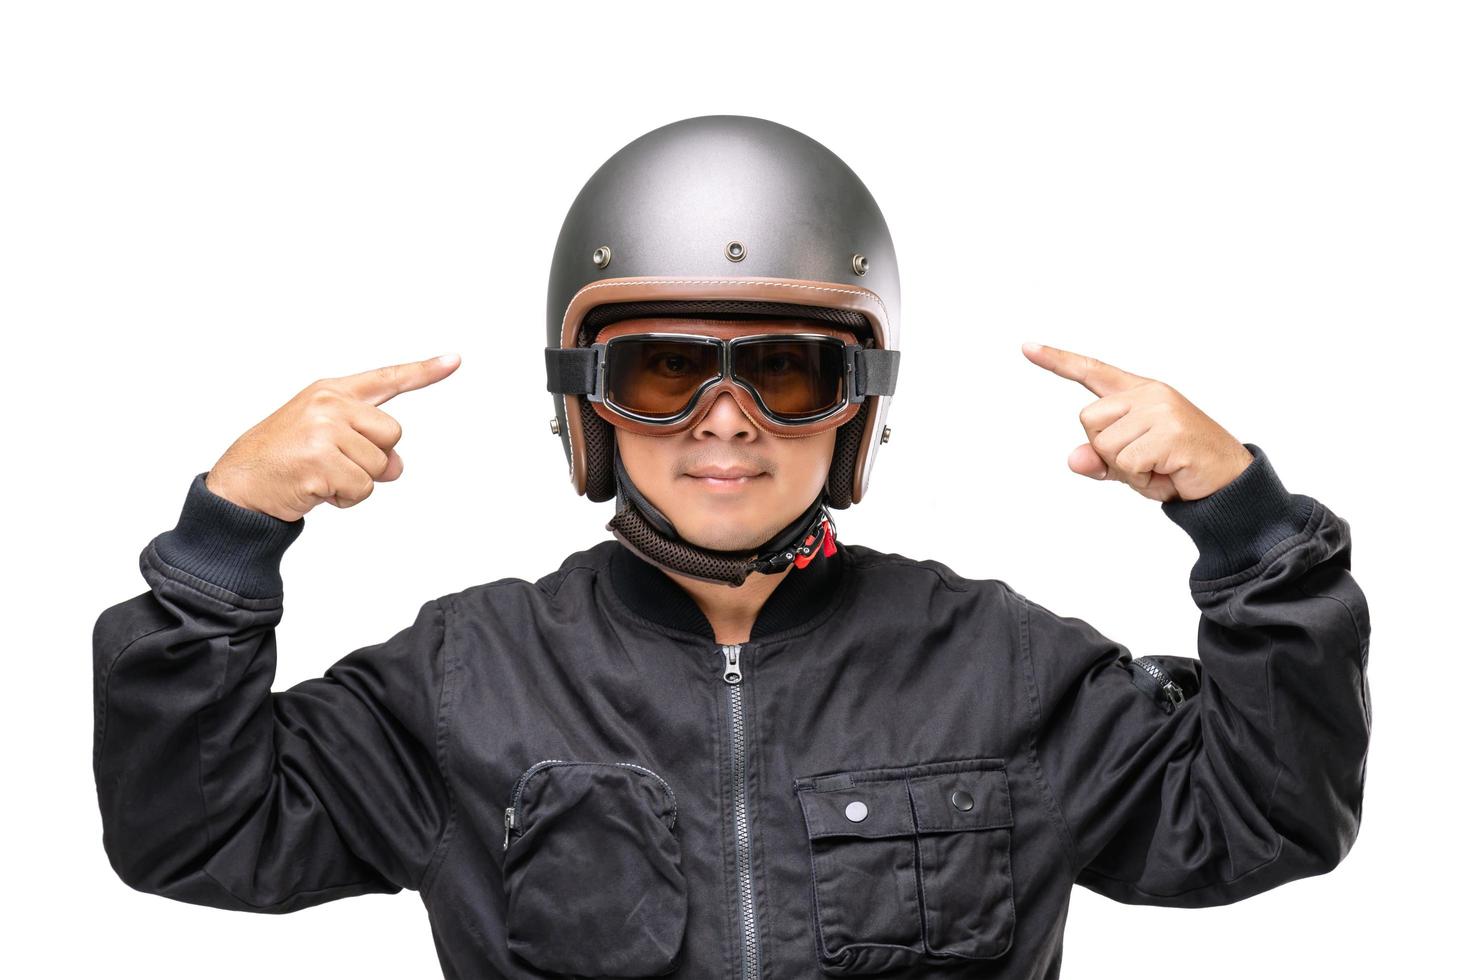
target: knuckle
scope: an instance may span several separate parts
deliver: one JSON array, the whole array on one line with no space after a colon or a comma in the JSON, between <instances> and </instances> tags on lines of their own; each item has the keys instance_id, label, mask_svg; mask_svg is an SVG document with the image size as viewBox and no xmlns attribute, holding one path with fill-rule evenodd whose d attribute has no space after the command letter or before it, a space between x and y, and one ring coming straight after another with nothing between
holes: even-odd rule
<instances>
[{"instance_id":1,"label":"knuckle","mask_svg":"<svg viewBox=\"0 0 1470 980\"><path fill-rule=\"evenodd\" d=\"M326 499L332 497L332 491L330 483L324 475L317 472L305 478L301 484L301 491L311 499Z\"/></svg>"},{"instance_id":2,"label":"knuckle","mask_svg":"<svg viewBox=\"0 0 1470 980\"><path fill-rule=\"evenodd\" d=\"M373 493L374 483L370 476L359 469L359 479L354 481L354 485L350 491L339 491L338 497L343 500L345 506L353 506L368 498Z\"/></svg>"},{"instance_id":3,"label":"knuckle","mask_svg":"<svg viewBox=\"0 0 1470 980\"><path fill-rule=\"evenodd\" d=\"M320 381L315 383L308 389L309 393L307 399L308 404L314 408L319 410L337 402L340 396L330 381Z\"/></svg>"}]
</instances>

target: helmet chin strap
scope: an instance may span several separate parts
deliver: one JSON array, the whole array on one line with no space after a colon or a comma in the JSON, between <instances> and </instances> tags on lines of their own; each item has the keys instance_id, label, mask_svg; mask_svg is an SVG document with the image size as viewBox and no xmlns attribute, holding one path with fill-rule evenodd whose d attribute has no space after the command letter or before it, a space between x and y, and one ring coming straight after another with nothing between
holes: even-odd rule
<instances>
[{"instance_id":1,"label":"helmet chin strap","mask_svg":"<svg viewBox=\"0 0 1470 980\"><path fill-rule=\"evenodd\" d=\"M620 542L648 562L677 574L739 587L751 573L778 574L793 564L803 568L820 548L825 556L834 553L831 520L825 506L825 489L800 517L755 549L731 551L708 549L681 538L671 522L632 484L614 442L613 461L616 489L616 513L606 526Z\"/></svg>"}]
</instances>

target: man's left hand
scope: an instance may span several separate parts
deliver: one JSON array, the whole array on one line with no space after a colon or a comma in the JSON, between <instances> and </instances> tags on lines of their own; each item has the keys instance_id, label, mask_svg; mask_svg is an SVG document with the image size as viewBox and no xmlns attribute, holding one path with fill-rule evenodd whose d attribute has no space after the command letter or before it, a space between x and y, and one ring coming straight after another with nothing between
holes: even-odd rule
<instances>
[{"instance_id":1,"label":"man's left hand","mask_svg":"<svg viewBox=\"0 0 1470 980\"><path fill-rule=\"evenodd\" d=\"M1100 480L1118 480L1154 501L1193 500L1207 496L1235 479L1255 458L1245 446L1172 387L1160 381L1130 373L1092 357L1044 345L1023 345L1022 351L1030 361L1062 377L1077 381L1099 398L1083 408L1078 416L1089 440L1074 449L1067 461L1073 472Z\"/></svg>"}]
</instances>

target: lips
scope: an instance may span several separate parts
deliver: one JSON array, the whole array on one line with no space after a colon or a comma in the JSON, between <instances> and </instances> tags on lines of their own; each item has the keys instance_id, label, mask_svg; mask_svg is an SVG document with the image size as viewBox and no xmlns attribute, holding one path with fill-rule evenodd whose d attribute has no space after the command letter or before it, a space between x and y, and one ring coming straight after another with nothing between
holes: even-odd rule
<instances>
[{"instance_id":1,"label":"lips","mask_svg":"<svg viewBox=\"0 0 1470 980\"><path fill-rule=\"evenodd\" d=\"M703 478L733 480L748 477L755 477L761 475L762 471L755 469L735 467L728 468L708 467L703 467L689 471L687 475L697 478Z\"/></svg>"}]
</instances>

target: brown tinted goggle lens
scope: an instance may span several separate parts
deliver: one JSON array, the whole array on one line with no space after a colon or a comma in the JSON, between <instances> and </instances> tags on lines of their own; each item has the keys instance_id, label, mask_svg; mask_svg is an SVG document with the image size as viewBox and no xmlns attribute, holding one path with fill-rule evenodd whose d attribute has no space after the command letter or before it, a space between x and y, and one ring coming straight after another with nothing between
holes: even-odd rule
<instances>
[{"instance_id":1,"label":"brown tinted goggle lens","mask_svg":"<svg viewBox=\"0 0 1470 980\"><path fill-rule=\"evenodd\" d=\"M679 418L692 404L703 388L721 377L721 342L714 340L627 337L615 339L607 346L607 374L604 400L626 411L655 420ZM845 368L842 344L812 339L774 338L740 341L733 346L732 368L735 378L755 390L769 415L781 421L796 421L824 414L837 407L845 394L843 388Z\"/></svg>"},{"instance_id":2,"label":"brown tinted goggle lens","mask_svg":"<svg viewBox=\"0 0 1470 980\"><path fill-rule=\"evenodd\" d=\"M733 348L732 369L736 379L745 381L757 392L766 409L776 417L792 421L824 413L836 406L843 394L844 358L841 344L799 339L773 339L741 342Z\"/></svg>"}]
</instances>

